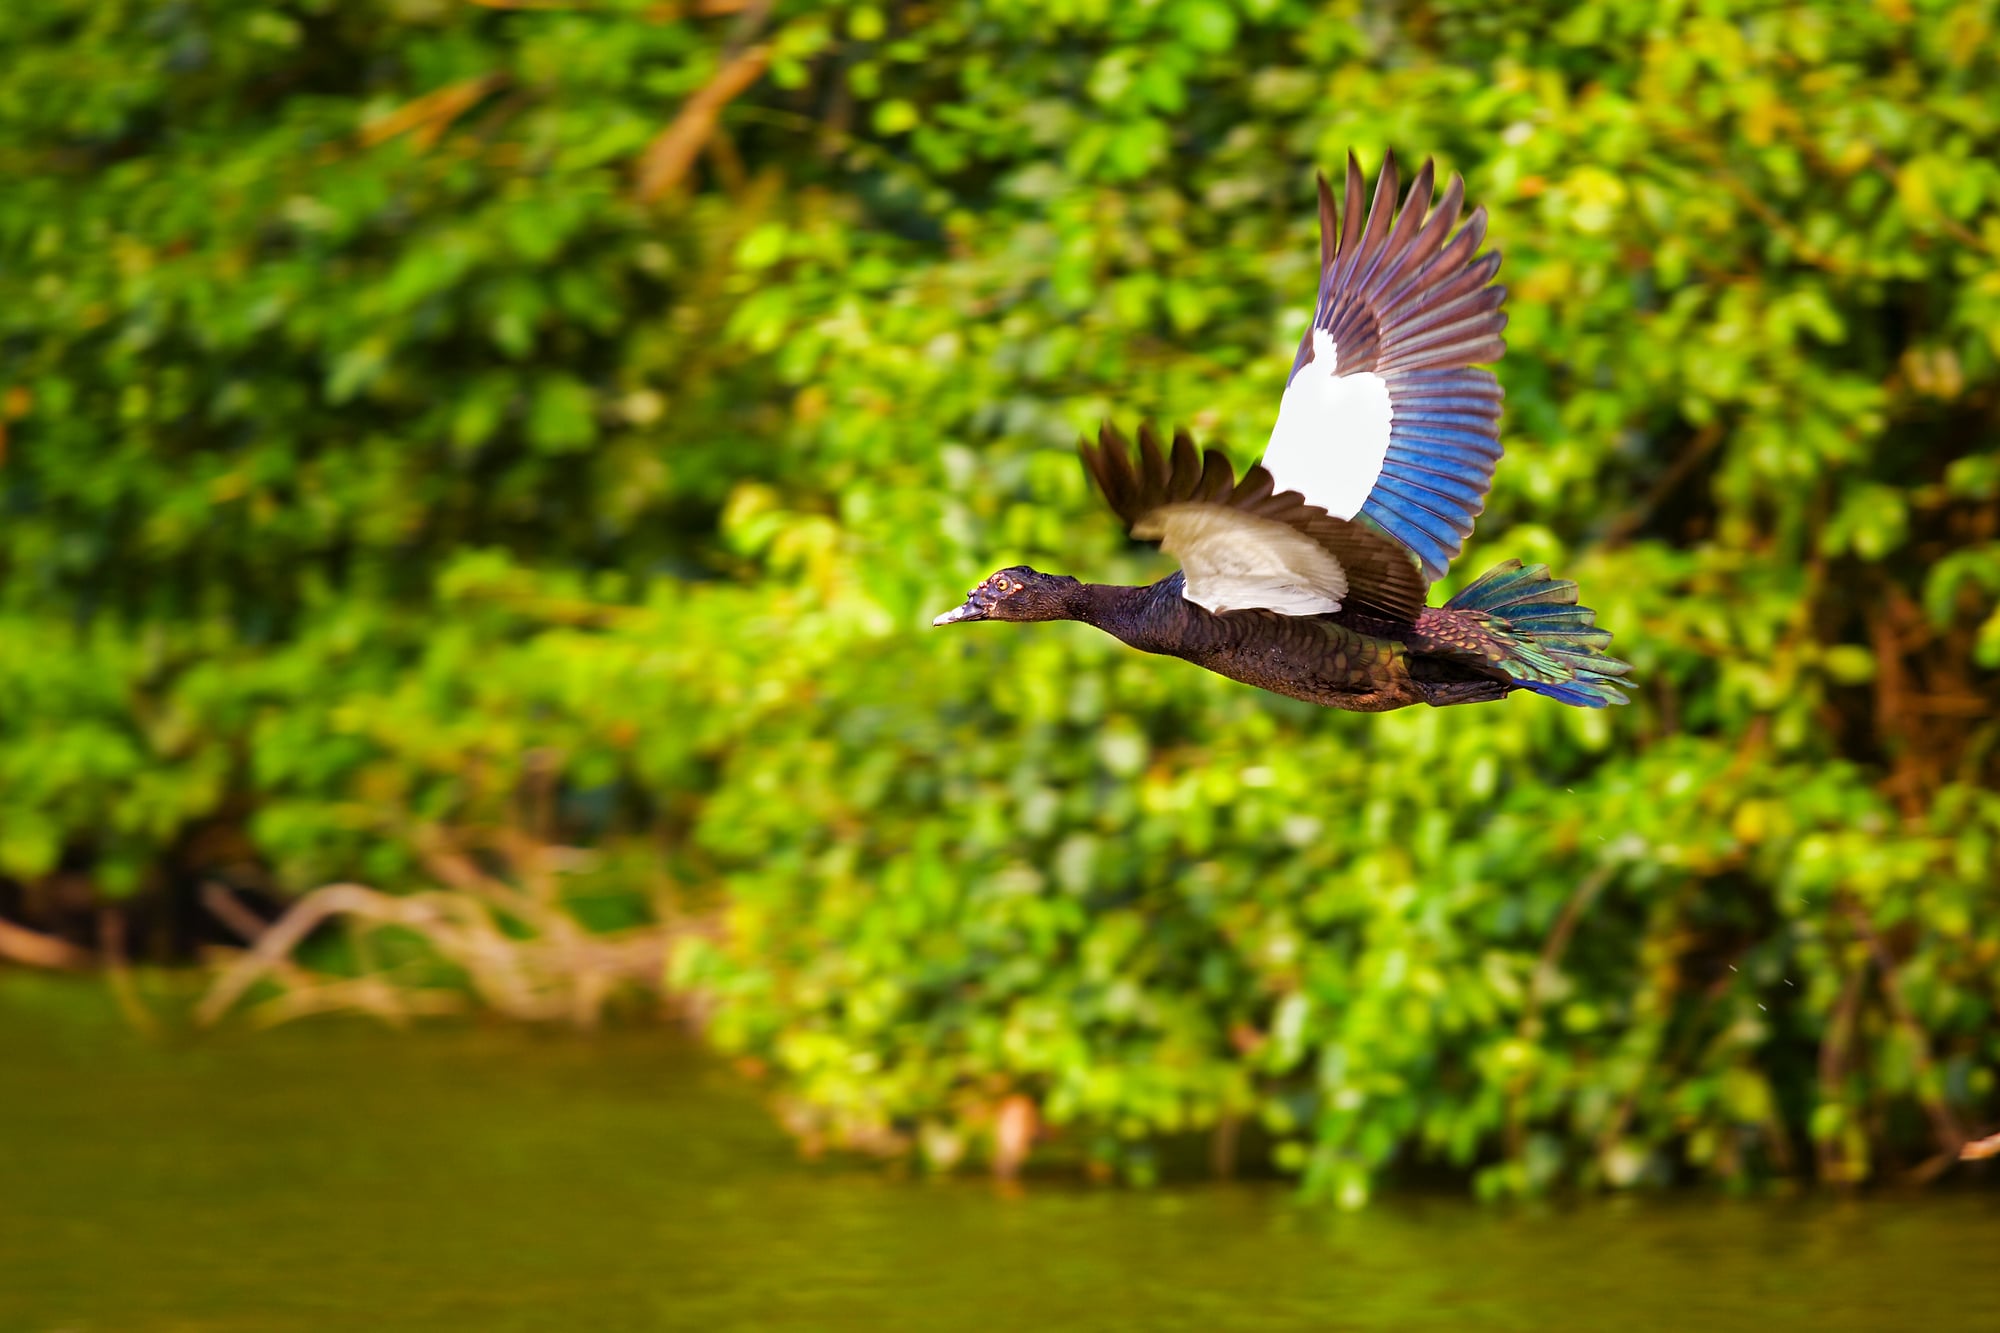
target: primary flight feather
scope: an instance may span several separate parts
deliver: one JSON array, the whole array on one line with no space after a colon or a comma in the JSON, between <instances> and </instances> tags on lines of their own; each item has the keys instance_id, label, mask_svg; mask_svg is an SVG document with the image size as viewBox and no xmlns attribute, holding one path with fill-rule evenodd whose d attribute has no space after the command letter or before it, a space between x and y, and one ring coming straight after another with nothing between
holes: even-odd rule
<instances>
[{"instance_id":1,"label":"primary flight feather","mask_svg":"<svg viewBox=\"0 0 2000 1333\"><path fill-rule=\"evenodd\" d=\"M1200 450L1184 431L1167 444L1142 425L1136 450L1110 425L1079 449L1096 486L1134 537L1158 542L1182 568L1150 587L1095 585L1018 566L995 573L937 621L1081 619L1139 649L1182 658L1239 681L1331 707L1360 711L1489 701L1523 688L1580 707L1623 703L1627 665L1605 653L1611 638L1577 602L1576 584L1509 560L1439 607L1425 606L1430 583L1444 574L1482 509L1499 456L1500 385L1487 368L1505 352L1498 251L1479 254L1487 220L1477 208L1459 225L1464 186L1456 175L1435 198L1433 165L1424 163L1401 206L1394 157L1386 160L1369 204L1362 174L1350 153L1342 207L1320 178L1321 274L1314 316L1300 344L1264 457L1239 479L1220 452Z\"/></svg>"}]
</instances>

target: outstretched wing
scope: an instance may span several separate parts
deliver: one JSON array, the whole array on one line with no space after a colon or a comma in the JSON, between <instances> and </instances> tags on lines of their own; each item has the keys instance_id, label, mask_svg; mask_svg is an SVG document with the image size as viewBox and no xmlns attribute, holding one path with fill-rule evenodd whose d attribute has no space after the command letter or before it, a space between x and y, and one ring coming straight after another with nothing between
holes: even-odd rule
<instances>
[{"instance_id":1,"label":"outstretched wing","mask_svg":"<svg viewBox=\"0 0 2000 1333\"><path fill-rule=\"evenodd\" d=\"M1322 272L1315 317L1300 347L1262 465L1283 486L1339 518L1367 517L1416 556L1429 580L1441 577L1480 514L1501 449L1498 428L1502 391L1492 371L1473 367L1502 357L1505 289L1493 282L1501 257L1496 250L1475 258L1487 224L1482 207L1453 235L1463 202L1463 181L1455 174L1433 208L1434 165L1425 161L1400 212L1394 156L1387 157L1363 222L1363 174L1349 153L1343 218L1324 177L1319 178Z\"/></svg>"},{"instance_id":2,"label":"outstretched wing","mask_svg":"<svg viewBox=\"0 0 2000 1333\"><path fill-rule=\"evenodd\" d=\"M1168 453L1150 425L1141 426L1136 460L1126 439L1106 424L1095 446L1080 440L1079 450L1092 479L1135 538L1156 541L1182 562L1187 599L1214 612L1258 607L1300 617L1353 607L1411 625L1425 603L1426 585L1413 559L1398 545L1370 527L1335 517L1291 492L1278 492L1265 469L1252 466L1239 483L1228 460L1216 450L1199 451L1186 431L1177 432Z\"/></svg>"}]
</instances>

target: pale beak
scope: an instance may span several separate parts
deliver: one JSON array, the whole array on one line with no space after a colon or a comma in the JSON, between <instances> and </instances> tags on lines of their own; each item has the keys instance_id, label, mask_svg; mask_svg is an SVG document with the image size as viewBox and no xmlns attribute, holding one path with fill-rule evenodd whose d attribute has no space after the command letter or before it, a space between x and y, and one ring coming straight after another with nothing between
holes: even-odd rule
<instances>
[{"instance_id":1,"label":"pale beak","mask_svg":"<svg viewBox=\"0 0 2000 1333\"><path fill-rule=\"evenodd\" d=\"M987 609L968 599L963 605L937 616L932 623L936 627L968 620L986 619Z\"/></svg>"}]
</instances>

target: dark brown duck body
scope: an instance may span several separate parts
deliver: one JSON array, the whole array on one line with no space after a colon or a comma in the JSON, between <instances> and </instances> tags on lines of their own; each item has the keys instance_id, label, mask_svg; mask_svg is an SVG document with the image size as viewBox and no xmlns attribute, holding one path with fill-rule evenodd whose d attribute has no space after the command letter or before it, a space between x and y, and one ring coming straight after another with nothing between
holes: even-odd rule
<instances>
[{"instance_id":1,"label":"dark brown duck body","mask_svg":"<svg viewBox=\"0 0 2000 1333\"><path fill-rule=\"evenodd\" d=\"M1393 624L1358 615L1288 616L1256 608L1214 613L1184 598L1184 574L1177 572L1149 586L1097 585L1019 567L1000 571L976 588L963 606L938 618L938 625L971 620L1043 621L1073 620L1089 624L1142 651L1176 657L1236 681L1318 705L1356 712L1382 712L1421 703L1437 706L1498 700L1517 686L1496 669L1423 650L1449 609L1434 608L1401 635ZM1434 627L1431 636L1418 632L1426 620Z\"/></svg>"}]
</instances>

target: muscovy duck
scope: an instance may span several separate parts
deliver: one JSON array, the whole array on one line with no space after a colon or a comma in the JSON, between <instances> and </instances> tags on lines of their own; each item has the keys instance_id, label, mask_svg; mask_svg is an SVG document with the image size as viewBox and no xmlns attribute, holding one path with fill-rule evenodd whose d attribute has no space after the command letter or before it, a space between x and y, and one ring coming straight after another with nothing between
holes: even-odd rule
<instances>
[{"instance_id":1,"label":"muscovy duck","mask_svg":"<svg viewBox=\"0 0 2000 1333\"><path fill-rule=\"evenodd\" d=\"M1150 587L1096 585L1019 566L997 571L936 622L1081 620L1135 648L1181 658L1243 683L1335 708L1362 712L1494 701L1523 689L1583 708L1625 703L1626 664L1605 652L1611 637L1577 601L1577 585L1510 559L1438 607L1426 607L1429 584L1443 574L1479 515L1499 456L1500 385L1487 368L1504 353L1498 251L1477 255L1487 225L1480 207L1457 230L1464 185L1456 174L1434 201L1434 165L1426 160L1401 208L1394 156L1386 158L1367 214L1363 174L1349 153L1343 209L1320 176L1321 278L1315 315L1301 342L1264 457L1238 481L1228 460L1179 431L1167 447L1149 425L1140 428L1137 451L1110 425L1078 446L1089 475L1134 538L1159 543L1182 568Z\"/></svg>"}]
</instances>

